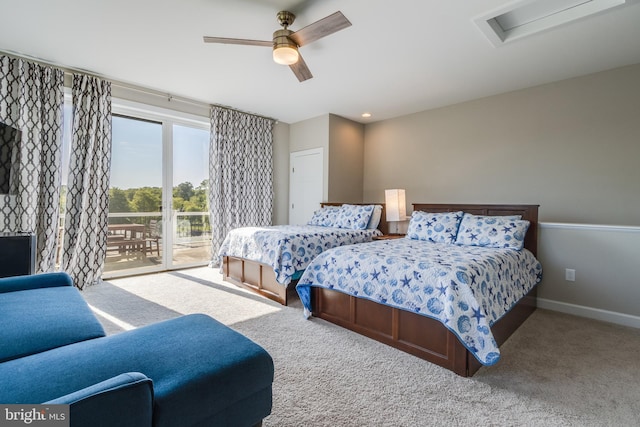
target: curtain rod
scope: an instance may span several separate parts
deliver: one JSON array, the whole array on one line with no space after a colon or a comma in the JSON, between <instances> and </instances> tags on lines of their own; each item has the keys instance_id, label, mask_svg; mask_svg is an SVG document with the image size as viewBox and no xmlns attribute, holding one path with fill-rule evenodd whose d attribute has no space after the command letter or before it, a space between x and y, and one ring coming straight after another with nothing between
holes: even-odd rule
<instances>
[{"instance_id":1,"label":"curtain rod","mask_svg":"<svg viewBox=\"0 0 640 427\"><path fill-rule=\"evenodd\" d=\"M274 118L254 113L248 112L241 110L228 106L220 104L209 104L212 106L223 108L234 111L266 119L271 120L275 123L273 124L278 124L279 120Z\"/></svg>"},{"instance_id":2,"label":"curtain rod","mask_svg":"<svg viewBox=\"0 0 640 427\"><path fill-rule=\"evenodd\" d=\"M111 80L112 84L121 88L138 91L146 94L165 98L170 102L175 100L176 101L184 103L189 103L193 105L205 107L212 107L214 106L223 108L262 118L274 121L274 122L278 123L278 119L254 113L248 112L224 105L195 100L188 98L174 95L154 89L146 88L127 83Z\"/></svg>"},{"instance_id":3,"label":"curtain rod","mask_svg":"<svg viewBox=\"0 0 640 427\"><path fill-rule=\"evenodd\" d=\"M215 106L270 120L274 121L276 124L280 121L274 118L254 113L244 111L224 105L205 102L185 97L175 95L155 89L148 88L137 85L116 80L98 73L82 69L70 67L53 62L7 50L0 50L0 53L15 58L28 60L42 65L54 67L62 70L65 74L69 75L75 73L79 73L88 75L109 81L115 86L125 89L137 91L146 94L166 98L169 102L174 101L191 104L197 106L209 108Z\"/></svg>"}]
</instances>

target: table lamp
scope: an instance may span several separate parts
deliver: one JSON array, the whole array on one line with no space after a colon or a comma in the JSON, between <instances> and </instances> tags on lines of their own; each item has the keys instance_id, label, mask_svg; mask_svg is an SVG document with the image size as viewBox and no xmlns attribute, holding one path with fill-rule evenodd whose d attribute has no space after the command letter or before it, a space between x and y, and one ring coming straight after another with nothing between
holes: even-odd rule
<instances>
[{"instance_id":1,"label":"table lamp","mask_svg":"<svg viewBox=\"0 0 640 427\"><path fill-rule=\"evenodd\" d=\"M387 222L395 222L395 233L391 234L398 234L399 227L398 223L407 220L406 209L406 198L404 189L387 189L385 192L386 218Z\"/></svg>"}]
</instances>

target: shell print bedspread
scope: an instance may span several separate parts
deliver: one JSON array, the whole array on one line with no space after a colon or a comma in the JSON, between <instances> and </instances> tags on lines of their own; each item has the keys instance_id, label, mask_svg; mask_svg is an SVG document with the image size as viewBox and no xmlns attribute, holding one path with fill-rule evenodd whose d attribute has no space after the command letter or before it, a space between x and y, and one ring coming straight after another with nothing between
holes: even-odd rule
<instances>
[{"instance_id":1,"label":"shell print bedspread","mask_svg":"<svg viewBox=\"0 0 640 427\"><path fill-rule=\"evenodd\" d=\"M337 248L322 253L309 265L300 279L296 288L305 309L305 315L309 318L311 310L310 286L332 289L436 319L453 332L471 353L484 365L493 365L499 360L500 352L489 327L506 313L542 279L542 266L529 250L498 249L425 242L407 238L374 242Z\"/></svg>"},{"instance_id":2,"label":"shell print bedspread","mask_svg":"<svg viewBox=\"0 0 640 427\"><path fill-rule=\"evenodd\" d=\"M298 225L284 225L265 227L245 227L232 230L226 237L219 251L219 257L232 256L246 259L262 263L272 267L279 283L286 285L290 283L295 272L304 270L315 256L328 249L339 246L372 241L372 237L382 234L379 230L375 229L358 230L320 226Z\"/></svg>"}]
</instances>

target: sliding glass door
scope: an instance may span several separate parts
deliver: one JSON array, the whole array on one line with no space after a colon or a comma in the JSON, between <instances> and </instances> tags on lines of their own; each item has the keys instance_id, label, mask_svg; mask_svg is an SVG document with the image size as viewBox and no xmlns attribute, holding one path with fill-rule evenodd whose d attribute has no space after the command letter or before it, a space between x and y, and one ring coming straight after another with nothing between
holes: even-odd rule
<instances>
[{"instance_id":1,"label":"sliding glass door","mask_svg":"<svg viewBox=\"0 0 640 427\"><path fill-rule=\"evenodd\" d=\"M174 229L171 256L171 265L178 267L211 260L211 232L208 209L208 160L209 132L201 129L179 125L173 125L173 149L172 164L173 168L172 203L172 222Z\"/></svg>"},{"instance_id":2,"label":"sliding glass door","mask_svg":"<svg viewBox=\"0 0 640 427\"><path fill-rule=\"evenodd\" d=\"M207 204L208 160L209 131L206 121L194 119L188 120L155 111L143 111L122 107L114 107L113 127L112 136L112 161L110 187L110 205L107 256L104 272L105 278L165 270L205 264L210 260L210 247L211 237Z\"/></svg>"},{"instance_id":3,"label":"sliding glass door","mask_svg":"<svg viewBox=\"0 0 640 427\"><path fill-rule=\"evenodd\" d=\"M163 174L162 170L163 148L163 123L123 116L114 116L112 122L112 156L111 165L108 236L107 241L107 255L104 272L125 272L152 267L164 267L159 245L152 245L152 227L162 220L163 192Z\"/></svg>"}]
</instances>

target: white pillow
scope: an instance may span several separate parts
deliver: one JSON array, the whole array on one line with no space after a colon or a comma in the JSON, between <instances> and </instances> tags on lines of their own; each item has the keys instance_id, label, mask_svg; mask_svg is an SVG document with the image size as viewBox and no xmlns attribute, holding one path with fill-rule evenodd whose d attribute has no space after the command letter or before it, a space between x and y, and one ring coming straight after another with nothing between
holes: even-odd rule
<instances>
[{"instance_id":1,"label":"white pillow","mask_svg":"<svg viewBox=\"0 0 640 427\"><path fill-rule=\"evenodd\" d=\"M381 219L382 210L382 206L380 205L374 205L374 209L371 215L371 217L367 226L367 229L377 229Z\"/></svg>"}]
</instances>

